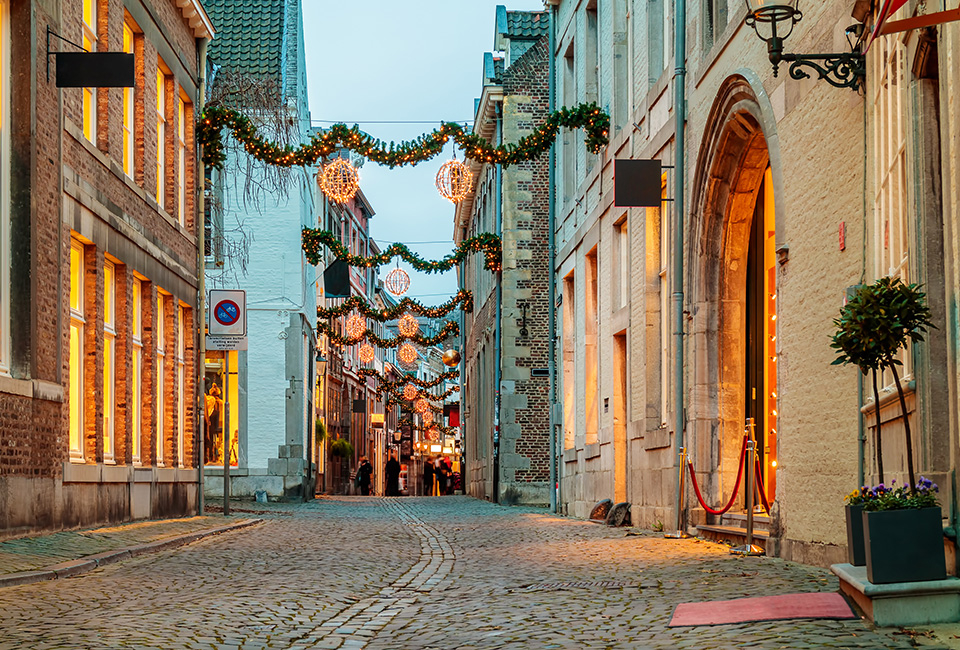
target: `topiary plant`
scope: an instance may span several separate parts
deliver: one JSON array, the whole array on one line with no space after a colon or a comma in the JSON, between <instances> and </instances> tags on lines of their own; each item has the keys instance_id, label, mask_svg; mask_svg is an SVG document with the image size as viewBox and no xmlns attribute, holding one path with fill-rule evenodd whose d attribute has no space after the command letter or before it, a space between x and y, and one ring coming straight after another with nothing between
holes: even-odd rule
<instances>
[{"instance_id":1,"label":"topiary plant","mask_svg":"<svg viewBox=\"0 0 960 650\"><path fill-rule=\"evenodd\" d=\"M334 441L331 446L331 451L332 455L344 458L352 457L354 453L353 445L347 440L341 438Z\"/></svg>"},{"instance_id":2,"label":"topiary plant","mask_svg":"<svg viewBox=\"0 0 960 650\"><path fill-rule=\"evenodd\" d=\"M869 370L872 378L876 419L876 435L878 474L879 481L883 483L881 423L877 382L877 372L889 368L892 372L898 393L906 438L907 466L911 488L915 487L911 433L904 394L897 369L902 364L898 357L900 350L906 347L908 341L920 342L928 328L935 327L930 320L931 313L925 302L925 295L916 284L905 284L898 278L884 277L869 285L861 285L840 312L840 317L833 322L837 329L830 345L839 352L833 364L855 364L865 376Z\"/></svg>"}]
</instances>

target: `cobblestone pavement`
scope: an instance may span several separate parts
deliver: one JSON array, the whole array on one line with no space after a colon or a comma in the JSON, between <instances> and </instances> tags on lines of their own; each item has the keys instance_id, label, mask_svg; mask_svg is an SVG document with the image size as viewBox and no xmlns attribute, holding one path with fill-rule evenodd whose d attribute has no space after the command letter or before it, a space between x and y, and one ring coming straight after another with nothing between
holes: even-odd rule
<instances>
[{"instance_id":1,"label":"cobblestone pavement","mask_svg":"<svg viewBox=\"0 0 960 650\"><path fill-rule=\"evenodd\" d=\"M186 546L100 568L77 577L0 589L0 648L125 648L148 649L268 648L469 649L508 648L910 648L928 638L872 628L862 621L786 621L710 627L667 628L672 611L681 602L838 589L836 579L825 570L768 558L736 558L722 546L694 540L666 540L652 533L634 534L525 508L505 508L463 497L381 499L337 496L305 504L267 504L257 514L265 523Z\"/></svg>"}]
</instances>

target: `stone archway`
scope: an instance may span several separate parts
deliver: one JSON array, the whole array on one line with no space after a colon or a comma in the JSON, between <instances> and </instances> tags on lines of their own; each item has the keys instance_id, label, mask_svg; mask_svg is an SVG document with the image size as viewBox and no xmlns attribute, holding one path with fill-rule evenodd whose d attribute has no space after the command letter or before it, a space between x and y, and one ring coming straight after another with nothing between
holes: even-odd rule
<instances>
[{"instance_id":1,"label":"stone archway","mask_svg":"<svg viewBox=\"0 0 960 650\"><path fill-rule=\"evenodd\" d=\"M706 124L693 180L691 210L686 239L690 242L686 266L690 315L688 346L690 362L689 450L706 498L714 503L729 497L736 478L745 417L747 266L752 224L759 194L767 168L773 166L774 186L779 186L778 154L773 113L764 94L762 101L746 77L738 74L727 79L720 88Z\"/></svg>"}]
</instances>

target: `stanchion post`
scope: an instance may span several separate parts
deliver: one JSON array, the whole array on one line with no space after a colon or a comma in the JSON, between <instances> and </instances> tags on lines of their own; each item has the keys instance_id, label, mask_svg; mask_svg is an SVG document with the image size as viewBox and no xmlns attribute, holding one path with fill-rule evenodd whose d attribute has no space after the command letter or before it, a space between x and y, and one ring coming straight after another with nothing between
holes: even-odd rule
<instances>
[{"instance_id":1,"label":"stanchion post","mask_svg":"<svg viewBox=\"0 0 960 650\"><path fill-rule=\"evenodd\" d=\"M685 446L680 448L680 458L678 482L679 492L677 501L678 505L678 509L676 515L676 531L671 533L665 533L663 537L673 539L682 539L690 536L683 530L682 524L683 520L682 513L684 506L685 484L686 454Z\"/></svg>"},{"instance_id":2,"label":"stanchion post","mask_svg":"<svg viewBox=\"0 0 960 650\"><path fill-rule=\"evenodd\" d=\"M755 423L753 418L747 418L746 427L748 436L747 447L744 457L746 480L746 490L745 501L747 512L747 536L745 544L731 549L731 554L750 556L764 555L764 550L760 547L753 544L754 520L754 507L755 473L756 469L754 428Z\"/></svg>"}]
</instances>

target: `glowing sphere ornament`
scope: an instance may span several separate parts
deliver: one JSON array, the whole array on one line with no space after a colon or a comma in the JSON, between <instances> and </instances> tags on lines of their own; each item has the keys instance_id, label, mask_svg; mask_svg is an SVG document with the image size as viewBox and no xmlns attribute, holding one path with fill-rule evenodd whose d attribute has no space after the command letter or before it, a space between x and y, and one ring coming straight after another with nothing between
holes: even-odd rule
<instances>
[{"instance_id":1,"label":"glowing sphere ornament","mask_svg":"<svg viewBox=\"0 0 960 650\"><path fill-rule=\"evenodd\" d=\"M406 314L400 318L398 322L398 329L401 335L405 337L412 337L417 334L420 324L417 318L410 314Z\"/></svg>"},{"instance_id":2,"label":"glowing sphere ornament","mask_svg":"<svg viewBox=\"0 0 960 650\"><path fill-rule=\"evenodd\" d=\"M402 295L409 289L410 283L410 277L404 270L398 267L390 271L387 275L384 281L384 285L391 294L398 296Z\"/></svg>"},{"instance_id":3,"label":"glowing sphere ornament","mask_svg":"<svg viewBox=\"0 0 960 650\"><path fill-rule=\"evenodd\" d=\"M459 203L469 192L472 179L472 174L464 163L455 159L447 162L442 165L436 177L436 187L441 196L455 203Z\"/></svg>"},{"instance_id":4,"label":"glowing sphere ornament","mask_svg":"<svg viewBox=\"0 0 960 650\"><path fill-rule=\"evenodd\" d=\"M400 346L397 353L398 359L403 363L408 365L414 363L418 358L418 354L416 348L411 344L407 342Z\"/></svg>"},{"instance_id":5,"label":"glowing sphere ornament","mask_svg":"<svg viewBox=\"0 0 960 650\"><path fill-rule=\"evenodd\" d=\"M434 417L433 411L428 410L422 413L422 417L424 424L432 424Z\"/></svg>"},{"instance_id":6,"label":"glowing sphere ornament","mask_svg":"<svg viewBox=\"0 0 960 650\"><path fill-rule=\"evenodd\" d=\"M349 316L345 325L345 330L348 337L352 339L357 339L364 335L366 331L366 320L363 316L356 314Z\"/></svg>"},{"instance_id":7,"label":"glowing sphere ornament","mask_svg":"<svg viewBox=\"0 0 960 650\"><path fill-rule=\"evenodd\" d=\"M403 395L405 399L413 401L417 396L419 392L416 386L412 384L406 384L403 390Z\"/></svg>"},{"instance_id":8,"label":"glowing sphere ornament","mask_svg":"<svg viewBox=\"0 0 960 650\"><path fill-rule=\"evenodd\" d=\"M342 158L337 159L325 166L320 174L319 183L321 189L326 196L337 203L345 203L354 197L359 187L359 172L350 163Z\"/></svg>"},{"instance_id":9,"label":"glowing sphere ornament","mask_svg":"<svg viewBox=\"0 0 960 650\"><path fill-rule=\"evenodd\" d=\"M414 404L414 410L418 413L424 413L428 410L430 406L429 401L424 398L419 398Z\"/></svg>"},{"instance_id":10,"label":"glowing sphere ornament","mask_svg":"<svg viewBox=\"0 0 960 650\"><path fill-rule=\"evenodd\" d=\"M359 349L359 358L362 363L369 363L373 361L375 356L375 351L373 347L369 344L364 343Z\"/></svg>"},{"instance_id":11,"label":"glowing sphere ornament","mask_svg":"<svg viewBox=\"0 0 960 650\"><path fill-rule=\"evenodd\" d=\"M442 362L448 367L453 367L457 366L460 362L461 358L459 351L452 349L447 349L442 355Z\"/></svg>"}]
</instances>

